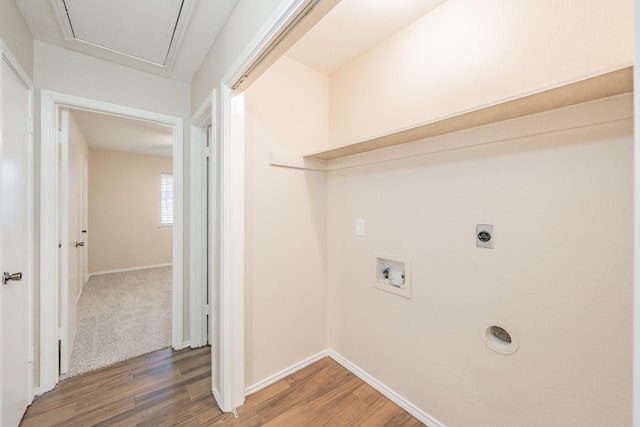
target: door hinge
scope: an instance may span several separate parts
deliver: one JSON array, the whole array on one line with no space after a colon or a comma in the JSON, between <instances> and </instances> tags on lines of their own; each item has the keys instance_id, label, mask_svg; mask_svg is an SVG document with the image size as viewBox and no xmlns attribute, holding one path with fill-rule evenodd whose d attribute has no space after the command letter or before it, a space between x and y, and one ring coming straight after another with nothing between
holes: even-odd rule
<instances>
[{"instance_id":1,"label":"door hinge","mask_svg":"<svg viewBox=\"0 0 640 427\"><path fill-rule=\"evenodd\" d=\"M62 131L59 131L58 134L58 142L59 144L63 144L63 135Z\"/></svg>"},{"instance_id":2,"label":"door hinge","mask_svg":"<svg viewBox=\"0 0 640 427\"><path fill-rule=\"evenodd\" d=\"M209 147L205 147L204 153L206 158L210 158L211 156L211 148Z\"/></svg>"},{"instance_id":3,"label":"door hinge","mask_svg":"<svg viewBox=\"0 0 640 427\"><path fill-rule=\"evenodd\" d=\"M32 134L33 134L34 130L34 122L33 117L29 117L28 122L27 129L27 133Z\"/></svg>"}]
</instances>

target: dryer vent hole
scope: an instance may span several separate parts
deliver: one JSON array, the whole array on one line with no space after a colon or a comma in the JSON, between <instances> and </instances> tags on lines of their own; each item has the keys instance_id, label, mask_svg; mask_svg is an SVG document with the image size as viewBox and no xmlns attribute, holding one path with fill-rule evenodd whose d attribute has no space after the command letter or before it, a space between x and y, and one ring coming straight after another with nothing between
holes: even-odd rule
<instances>
[{"instance_id":1,"label":"dryer vent hole","mask_svg":"<svg viewBox=\"0 0 640 427\"><path fill-rule=\"evenodd\" d=\"M497 342L501 344L508 345L512 343L512 339L510 334L503 328L499 326L493 325L487 329L487 335L491 338Z\"/></svg>"}]
</instances>

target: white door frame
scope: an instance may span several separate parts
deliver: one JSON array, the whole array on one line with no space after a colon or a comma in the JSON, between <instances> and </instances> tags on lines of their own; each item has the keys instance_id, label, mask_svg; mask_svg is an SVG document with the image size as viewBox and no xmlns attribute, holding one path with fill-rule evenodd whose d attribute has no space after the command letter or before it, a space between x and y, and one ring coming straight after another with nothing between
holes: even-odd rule
<instances>
[{"instance_id":1,"label":"white door frame","mask_svg":"<svg viewBox=\"0 0 640 427\"><path fill-rule=\"evenodd\" d=\"M59 316L60 320L58 337L64 345L60 346L59 367L59 372L64 375L68 370L70 360L69 309L69 248L71 244L69 237L69 135L69 110L59 111L60 121L55 122L62 125L57 135L59 159L58 164L60 168L58 178L59 202L58 207L59 231L63 250L59 251L59 285L60 298Z\"/></svg>"},{"instance_id":2,"label":"white door frame","mask_svg":"<svg viewBox=\"0 0 640 427\"><path fill-rule=\"evenodd\" d=\"M214 342L214 346L219 345L220 386L217 391L214 383L214 394L222 411L231 412L244 403L245 395L244 282L244 211L244 134L245 112L243 88L237 90L231 89L238 83L246 80L251 71L267 64L261 61L281 42L281 36L310 4L317 4L316 0L288 0L280 3L272 15L225 74L220 82L220 114L217 127L220 135L218 159L219 199L219 251L218 255L220 280L218 295L214 293L215 304L211 303L211 316L213 320L219 319L219 324L214 327L219 334L219 343Z\"/></svg>"},{"instance_id":3,"label":"white door frame","mask_svg":"<svg viewBox=\"0 0 640 427\"><path fill-rule=\"evenodd\" d=\"M219 389L213 383L213 391L221 410L231 412L244 403L245 396L244 307L244 121L244 97L242 93L234 94L230 87L222 83L221 104L221 138L218 164L220 170L218 176L220 189L219 202L219 243L220 289L217 295L214 290L215 304L212 304L212 318L217 320L219 351Z\"/></svg>"},{"instance_id":4,"label":"white door frame","mask_svg":"<svg viewBox=\"0 0 640 427\"><path fill-rule=\"evenodd\" d=\"M207 150L207 129L214 124L212 120L216 96L215 89L192 116L190 136L191 140L190 155L190 229L189 272L190 344L191 348L200 347L214 341L214 336L208 339L206 321L207 315L211 320L210 307L207 303L208 285L214 281L215 277L207 277L207 271L211 272L210 264L216 257L214 248L210 248L212 256L208 261L207 254L209 224L215 224L215 219L206 216L207 210L211 214L215 212L215 199L208 210L206 204L209 188L214 189L217 185L217 180L211 180L207 183L206 157L210 158L209 164L215 168L215 143L211 141ZM218 334L209 327L211 335ZM218 246L212 241L213 247ZM209 176L214 175L211 170Z\"/></svg>"},{"instance_id":5,"label":"white door frame","mask_svg":"<svg viewBox=\"0 0 640 427\"><path fill-rule=\"evenodd\" d=\"M33 124L33 84L30 78L5 43L0 38L0 61L5 62L14 72L28 90L29 94L29 135L28 174L30 178L27 184L28 209L27 216L29 225L27 238L27 249L30 254L25 275L33 279L34 267L34 186L33 178L34 174ZM32 402L34 396L33 365L33 344L34 340L33 315L33 291L34 281L31 280L28 290L28 306L25 313L27 324L29 348L28 350L30 367L27 380L28 403ZM2 316L0 316L0 384L3 384L2 367L4 350L2 339ZM2 107L2 102L0 102L0 160L2 157L3 138ZM3 419L3 388L0 386L0 424ZM2 227L0 227L0 264L2 259ZM2 67L0 67L0 101L2 94ZM3 295L0 291L0 307L2 307ZM2 162L0 161L0 174L2 169ZM0 265L0 271L4 271L1 267Z\"/></svg>"},{"instance_id":6,"label":"white door frame","mask_svg":"<svg viewBox=\"0 0 640 427\"><path fill-rule=\"evenodd\" d=\"M57 355L58 327L58 294L57 285L59 252L58 242L63 241L62 251L68 250L68 244L63 244L68 237L58 235L58 168L56 134L60 107L88 110L130 118L151 121L173 127L174 213L173 238L173 305L172 344L174 349L184 348L183 325L183 153L183 118L50 91L41 90L41 125L40 238L40 393L52 390L58 382L58 359Z\"/></svg>"},{"instance_id":7,"label":"white door frame","mask_svg":"<svg viewBox=\"0 0 640 427\"><path fill-rule=\"evenodd\" d=\"M634 300L633 317L633 369L633 396L632 400L633 414L633 427L640 427L640 89L640 65L638 61L640 57L640 45L637 41L640 30L640 0L634 0L635 9L634 16L636 44L634 50L636 61L634 68L634 90L633 94L634 100L634 160L633 164L634 172L634 240L633 244L634 252L634 281L633 296Z\"/></svg>"}]
</instances>

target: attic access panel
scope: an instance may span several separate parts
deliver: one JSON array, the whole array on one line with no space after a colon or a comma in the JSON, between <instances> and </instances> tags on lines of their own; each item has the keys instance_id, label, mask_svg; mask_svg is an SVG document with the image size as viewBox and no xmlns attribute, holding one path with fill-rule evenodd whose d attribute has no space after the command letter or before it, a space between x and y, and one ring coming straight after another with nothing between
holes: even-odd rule
<instances>
[{"instance_id":1,"label":"attic access panel","mask_svg":"<svg viewBox=\"0 0 640 427\"><path fill-rule=\"evenodd\" d=\"M181 17L185 0L59 0L66 13L68 27L62 30L66 33L70 31L73 39L148 62L163 66L167 64Z\"/></svg>"}]
</instances>

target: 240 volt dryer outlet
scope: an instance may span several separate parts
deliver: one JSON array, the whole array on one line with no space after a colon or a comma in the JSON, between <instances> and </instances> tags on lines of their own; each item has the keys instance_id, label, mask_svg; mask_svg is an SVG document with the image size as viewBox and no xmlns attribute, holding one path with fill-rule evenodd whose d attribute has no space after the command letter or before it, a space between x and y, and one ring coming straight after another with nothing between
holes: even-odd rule
<instances>
[{"instance_id":1,"label":"240 volt dryer outlet","mask_svg":"<svg viewBox=\"0 0 640 427\"><path fill-rule=\"evenodd\" d=\"M478 224L476 227L476 246L479 248L486 248L493 249L493 243L494 239L493 234L493 226L486 224Z\"/></svg>"}]
</instances>

